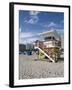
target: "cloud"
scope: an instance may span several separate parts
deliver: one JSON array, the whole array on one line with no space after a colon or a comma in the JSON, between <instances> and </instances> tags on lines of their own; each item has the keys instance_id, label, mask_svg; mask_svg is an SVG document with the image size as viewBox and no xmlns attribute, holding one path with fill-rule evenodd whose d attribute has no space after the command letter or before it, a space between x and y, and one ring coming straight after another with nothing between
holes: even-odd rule
<instances>
[{"instance_id":1,"label":"cloud","mask_svg":"<svg viewBox=\"0 0 72 90\"><path fill-rule=\"evenodd\" d=\"M20 43L24 44L28 42L27 39L28 38L33 36L34 35L30 32L24 33L26 32L20 32L19 43Z\"/></svg>"},{"instance_id":2,"label":"cloud","mask_svg":"<svg viewBox=\"0 0 72 90\"><path fill-rule=\"evenodd\" d=\"M38 14L41 12L34 11L30 11L29 13L30 17L25 19L24 22L27 23L32 24L36 24L39 20Z\"/></svg>"},{"instance_id":3,"label":"cloud","mask_svg":"<svg viewBox=\"0 0 72 90\"><path fill-rule=\"evenodd\" d=\"M27 20L27 18L24 22L31 24L33 24L37 23L39 19L38 16L31 16L30 19Z\"/></svg>"},{"instance_id":4,"label":"cloud","mask_svg":"<svg viewBox=\"0 0 72 90\"><path fill-rule=\"evenodd\" d=\"M21 32L21 28L19 28L19 32Z\"/></svg>"},{"instance_id":5,"label":"cloud","mask_svg":"<svg viewBox=\"0 0 72 90\"><path fill-rule=\"evenodd\" d=\"M57 23L51 22L42 26L46 27L44 28L51 28L60 29L61 27L61 30L64 26L63 25L63 21L59 23Z\"/></svg>"},{"instance_id":6,"label":"cloud","mask_svg":"<svg viewBox=\"0 0 72 90\"><path fill-rule=\"evenodd\" d=\"M20 34L19 43L25 44L27 43L31 43L39 39L38 37L33 37L35 36L31 33L22 33Z\"/></svg>"},{"instance_id":7,"label":"cloud","mask_svg":"<svg viewBox=\"0 0 72 90\"><path fill-rule=\"evenodd\" d=\"M27 39L23 40L25 39L21 39L20 38L19 43L23 44L32 43L37 40L39 39L37 38L29 38Z\"/></svg>"},{"instance_id":8,"label":"cloud","mask_svg":"<svg viewBox=\"0 0 72 90\"><path fill-rule=\"evenodd\" d=\"M56 29L57 32L62 36L64 36L64 29Z\"/></svg>"},{"instance_id":9,"label":"cloud","mask_svg":"<svg viewBox=\"0 0 72 90\"><path fill-rule=\"evenodd\" d=\"M56 26L58 25L53 22L51 22L48 26L49 27Z\"/></svg>"},{"instance_id":10,"label":"cloud","mask_svg":"<svg viewBox=\"0 0 72 90\"><path fill-rule=\"evenodd\" d=\"M50 22L50 23L43 26L48 27L56 27L58 25L56 23L52 22Z\"/></svg>"},{"instance_id":11,"label":"cloud","mask_svg":"<svg viewBox=\"0 0 72 90\"><path fill-rule=\"evenodd\" d=\"M35 37L31 38L28 38L27 41L29 43L33 42L39 39L37 37L33 38Z\"/></svg>"},{"instance_id":12,"label":"cloud","mask_svg":"<svg viewBox=\"0 0 72 90\"><path fill-rule=\"evenodd\" d=\"M36 16L37 15L41 12L37 11L30 11L30 15Z\"/></svg>"},{"instance_id":13,"label":"cloud","mask_svg":"<svg viewBox=\"0 0 72 90\"><path fill-rule=\"evenodd\" d=\"M38 34L36 34L29 32L24 33L26 32L20 32L19 43L23 43L24 44L34 42L34 41L39 39Z\"/></svg>"},{"instance_id":14,"label":"cloud","mask_svg":"<svg viewBox=\"0 0 72 90\"><path fill-rule=\"evenodd\" d=\"M31 32L23 33L25 32L20 32L20 38L26 38L34 36L33 35Z\"/></svg>"}]
</instances>

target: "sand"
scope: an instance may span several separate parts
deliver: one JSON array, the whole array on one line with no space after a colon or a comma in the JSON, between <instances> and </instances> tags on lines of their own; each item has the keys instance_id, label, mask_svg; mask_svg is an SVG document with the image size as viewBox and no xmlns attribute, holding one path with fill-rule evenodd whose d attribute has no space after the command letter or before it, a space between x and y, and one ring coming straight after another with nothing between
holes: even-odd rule
<instances>
[{"instance_id":1,"label":"sand","mask_svg":"<svg viewBox=\"0 0 72 90\"><path fill-rule=\"evenodd\" d=\"M28 55L19 55L19 79L28 79L43 78L50 78L54 77L52 78L56 77L54 78L59 77L64 77L64 61L60 61L56 63L51 62L50 63L48 59L44 60L40 60L36 59L39 57L35 55L26 56Z\"/></svg>"}]
</instances>

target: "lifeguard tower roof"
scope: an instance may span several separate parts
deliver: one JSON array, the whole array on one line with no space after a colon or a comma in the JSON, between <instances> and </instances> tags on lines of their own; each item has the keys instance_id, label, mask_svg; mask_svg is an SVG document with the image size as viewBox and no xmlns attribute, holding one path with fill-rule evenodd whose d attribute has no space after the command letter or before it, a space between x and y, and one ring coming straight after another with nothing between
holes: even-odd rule
<instances>
[{"instance_id":1,"label":"lifeguard tower roof","mask_svg":"<svg viewBox=\"0 0 72 90\"><path fill-rule=\"evenodd\" d=\"M43 37L44 38L49 37L53 37L57 40L60 40L60 36L56 30L48 30L48 31L40 33L39 35Z\"/></svg>"}]
</instances>

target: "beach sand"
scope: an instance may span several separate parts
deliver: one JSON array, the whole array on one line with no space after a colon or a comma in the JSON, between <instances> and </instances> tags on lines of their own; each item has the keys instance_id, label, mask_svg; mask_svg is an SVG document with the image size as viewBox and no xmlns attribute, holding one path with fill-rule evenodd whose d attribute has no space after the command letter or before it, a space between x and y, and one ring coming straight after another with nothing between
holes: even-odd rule
<instances>
[{"instance_id":1,"label":"beach sand","mask_svg":"<svg viewBox=\"0 0 72 90\"><path fill-rule=\"evenodd\" d=\"M54 77L52 78L56 77L54 78L59 77L64 77L64 61L60 61L56 63L50 62L48 61L50 60L45 59L47 60L40 60L36 59L39 57L35 55L25 56L27 55L19 55L19 79L28 79L43 78L50 78Z\"/></svg>"}]
</instances>

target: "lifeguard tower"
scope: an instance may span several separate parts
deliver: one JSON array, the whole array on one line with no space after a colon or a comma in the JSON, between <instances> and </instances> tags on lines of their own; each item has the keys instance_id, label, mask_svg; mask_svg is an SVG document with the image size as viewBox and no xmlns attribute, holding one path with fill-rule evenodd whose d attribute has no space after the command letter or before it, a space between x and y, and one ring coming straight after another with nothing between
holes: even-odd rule
<instances>
[{"instance_id":1,"label":"lifeguard tower","mask_svg":"<svg viewBox=\"0 0 72 90\"><path fill-rule=\"evenodd\" d=\"M35 45L35 48L39 50L39 58L43 59L44 57L45 59L45 56L49 58L50 61L55 62L57 61L60 56L61 40L61 37L60 36L57 32L56 30L51 30L49 31L40 33L39 35L44 39L41 41L38 40Z\"/></svg>"}]
</instances>

